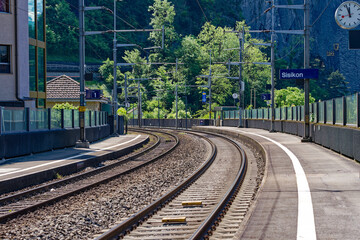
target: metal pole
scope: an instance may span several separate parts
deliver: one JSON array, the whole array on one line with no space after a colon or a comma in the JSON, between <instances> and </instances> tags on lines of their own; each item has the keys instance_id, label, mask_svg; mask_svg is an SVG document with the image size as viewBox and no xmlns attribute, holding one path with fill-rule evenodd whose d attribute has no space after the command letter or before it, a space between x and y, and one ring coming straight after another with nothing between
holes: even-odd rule
<instances>
[{"instance_id":1,"label":"metal pole","mask_svg":"<svg viewBox=\"0 0 360 240\"><path fill-rule=\"evenodd\" d=\"M256 109L256 88L254 88L254 109Z\"/></svg>"},{"instance_id":2,"label":"metal pole","mask_svg":"<svg viewBox=\"0 0 360 240\"><path fill-rule=\"evenodd\" d=\"M160 129L160 112L159 99L160 99L158 95L158 125Z\"/></svg>"},{"instance_id":3,"label":"metal pole","mask_svg":"<svg viewBox=\"0 0 360 240\"><path fill-rule=\"evenodd\" d=\"M176 58L176 79L177 81L177 77L178 65L178 58Z\"/></svg>"},{"instance_id":4,"label":"metal pole","mask_svg":"<svg viewBox=\"0 0 360 240\"><path fill-rule=\"evenodd\" d=\"M141 128L141 112L140 114L141 108L141 98L140 85L140 81L138 81L138 127Z\"/></svg>"},{"instance_id":5,"label":"metal pole","mask_svg":"<svg viewBox=\"0 0 360 240\"><path fill-rule=\"evenodd\" d=\"M242 63L241 65L242 60L242 56L244 44L245 33L244 28L244 26L241 34L239 33L239 69L239 126L237 127L241 127L242 126L241 109L241 101L242 83Z\"/></svg>"},{"instance_id":6,"label":"metal pole","mask_svg":"<svg viewBox=\"0 0 360 240\"><path fill-rule=\"evenodd\" d=\"M304 13L304 68L308 70L310 63L310 17L309 0L304 0L304 4L305 8ZM308 79L304 79L304 90L305 94L304 109L304 123L305 121L304 130L304 136L302 140L304 142L306 142L311 141L310 134L310 129L309 108L309 84L310 80Z\"/></svg>"},{"instance_id":7,"label":"metal pole","mask_svg":"<svg viewBox=\"0 0 360 240\"><path fill-rule=\"evenodd\" d=\"M271 44L271 123L270 132L275 132L274 128L275 114L275 97L274 92L275 82L274 77L275 79L275 62L274 47L275 49L274 41L275 35L274 31L275 25L275 10L274 6L275 4L275 0L273 1L272 12L272 25Z\"/></svg>"},{"instance_id":8,"label":"metal pole","mask_svg":"<svg viewBox=\"0 0 360 240\"><path fill-rule=\"evenodd\" d=\"M127 74L125 74L125 104L126 116L128 112L128 96L127 81ZM128 118L126 121L126 135L128 132Z\"/></svg>"},{"instance_id":9,"label":"metal pole","mask_svg":"<svg viewBox=\"0 0 360 240\"><path fill-rule=\"evenodd\" d=\"M209 124L210 126L211 116L211 80L212 82L211 76L212 72L211 65L211 54L212 50L210 50L210 61L209 76Z\"/></svg>"},{"instance_id":10,"label":"metal pole","mask_svg":"<svg viewBox=\"0 0 360 240\"><path fill-rule=\"evenodd\" d=\"M176 88L175 92L176 96L176 120L175 125L176 125L175 127L177 130L178 126L178 84L176 84ZM177 77L178 65L178 58L176 58L176 69L175 76L177 83L178 81Z\"/></svg>"},{"instance_id":11,"label":"metal pole","mask_svg":"<svg viewBox=\"0 0 360 240\"><path fill-rule=\"evenodd\" d=\"M84 0L79 0L79 55L80 83L80 101L79 114L80 136L80 140L76 142L76 147L81 148L89 148L89 143L86 139L85 128L85 83L84 79L85 65L85 49L84 16Z\"/></svg>"},{"instance_id":12,"label":"metal pole","mask_svg":"<svg viewBox=\"0 0 360 240\"><path fill-rule=\"evenodd\" d=\"M127 74L125 74L125 85L124 83L125 87L125 108L127 112L128 106L127 108L128 102L128 96L127 81Z\"/></svg>"},{"instance_id":13,"label":"metal pole","mask_svg":"<svg viewBox=\"0 0 360 240\"><path fill-rule=\"evenodd\" d=\"M253 108L254 107L253 104L252 100L253 94L253 89L251 89L250 94L250 104Z\"/></svg>"},{"instance_id":14,"label":"metal pole","mask_svg":"<svg viewBox=\"0 0 360 240\"><path fill-rule=\"evenodd\" d=\"M113 105L114 125L114 132L116 136L117 132L118 127L117 120L118 119L117 112L117 43L116 32L115 32L117 27L116 26L116 0L114 0L114 13L113 20L114 28L113 47L113 63L114 61L113 75L114 79L113 80Z\"/></svg>"},{"instance_id":15,"label":"metal pole","mask_svg":"<svg viewBox=\"0 0 360 240\"><path fill-rule=\"evenodd\" d=\"M188 101L187 103L187 98L186 87L185 89L185 101L186 99L185 104L185 118L186 120L185 125L187 131L187 107Z\"/></svg>"},{"instance_id":16,"label":"metal pole","mask_svg":"<svg viewBox=\"0 0 360 240\"><path fill-rule=\"evenodd\" d=\"M176 96L176 126L175 126L177 130L178 126L178 84L176 84L176 88L175 92Z\"/></svg>"},{"instance_id":17,"label":"metal pole","mask_svg":"<svg viewBox=\"0 0 360 240\"><path fill-rule=\"evenodd\" d=\"M0 136L2 134L4 122L3 117L3 107L0 107ZM4 130L5 132L5 129Z\"/></svg>"}]
</instances>

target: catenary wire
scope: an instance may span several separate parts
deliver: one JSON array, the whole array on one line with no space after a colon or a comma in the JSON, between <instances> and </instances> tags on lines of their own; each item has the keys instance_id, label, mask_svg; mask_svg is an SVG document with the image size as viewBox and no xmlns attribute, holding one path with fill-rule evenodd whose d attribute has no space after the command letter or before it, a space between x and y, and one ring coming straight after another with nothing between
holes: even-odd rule
<instances>
[{"instance_id":1,"label":"catenary wire","mask_svg":"<svg viewBox=\"0 0 360 240\"><path fill-rule=\"evenodd\" d=\"M209 22L209 21L199 1L200 0L196 0L198 4L198 5L200 8L207 22Z\"/></svg>"}]
</instances>

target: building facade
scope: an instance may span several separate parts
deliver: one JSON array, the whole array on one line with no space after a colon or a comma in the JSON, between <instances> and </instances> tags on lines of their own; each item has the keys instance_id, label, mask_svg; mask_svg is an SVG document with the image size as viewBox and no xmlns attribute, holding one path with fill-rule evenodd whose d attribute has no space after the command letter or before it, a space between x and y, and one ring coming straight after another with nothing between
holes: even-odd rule
<instances>
[{"instance_id":1,"label":"building facade","mask_svg":"<svg viewBox=\"0 0 360 240\"><path fill-rule=\"evenodd\" d=\"M65 75L60 76L55 78L47 82L47 104L46 104L48 108L52 108L54 105L64 103L69 103L76 107L80 106L80 83L70 77ZM104 111L104 105L109 105L109 99L105 98L100 94L97 96L86 96L86 109L93 111ZM85 88L87 92L90 89Z\"/></svg>"},{"instance_id":2,"label":"building facade","mask_svg":"<svg viewBox=\"0 0 360 240\"><path fill-rule=\"evenodd\" d=\"M0 87L0 106L11 107L16 107L45 108L46 96L46 47L45 24L45 0L0 0Z\"/></svg>"}]
</instances>

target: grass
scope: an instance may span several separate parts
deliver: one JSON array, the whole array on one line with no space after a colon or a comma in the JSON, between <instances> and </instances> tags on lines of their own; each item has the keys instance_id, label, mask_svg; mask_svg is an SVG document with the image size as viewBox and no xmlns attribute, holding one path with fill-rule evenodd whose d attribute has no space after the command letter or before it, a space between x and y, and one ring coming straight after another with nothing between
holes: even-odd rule
<instances>
[{"instance_id":1,"label":"grass","mask_svg":"<svg viewBox=\"0 0 360 240\"><path fill-rule=\"evenodd\" d=\"M63 177L61 174L57 173L55 175L56 180L57 179L62 179Z\"/></svg>"}]
</instances>

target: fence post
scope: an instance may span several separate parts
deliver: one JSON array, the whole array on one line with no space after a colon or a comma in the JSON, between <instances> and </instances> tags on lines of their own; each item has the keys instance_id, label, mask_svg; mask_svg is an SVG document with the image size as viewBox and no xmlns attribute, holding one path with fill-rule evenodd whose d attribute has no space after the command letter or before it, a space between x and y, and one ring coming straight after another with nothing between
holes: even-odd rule
<instances>
[{"instance_id":1,"label":"fence post","mask_svg":"<svg viewBox=\"0 0 360 240\"><path fill-rule=\"evenodd\" d=\"M332 124L335 125L336 123L336 111L335 113L336 109L335 99L332 99L332 105L333 115Z\"/></svg>"},{"instance_id":2,"label":"fence post","mask_svg":"<svg viewBox=\"0 0 360 240\"><path fill-rule=\"evenodd\" d=\"M279 108L279 118L280 122L282 118L282 111L280 107ZM276 114L275 115L276 117Z\"/></svg>"},{"instance_id":3,"label":"fence post","mask_svg":"<svg viewBox=\"0 0 360 240\"><path fill-rule=\"evenodd\" d=\"M356 96L357 100L357 126L359 129L360 125L360 100L359 102L360 98L360 93L358 93L356 94L357 98Z\"/></svg>"},{"instance_id":4,"label":"fence post","mask_svg":"<svg viewBox=\"0 0 360 240\"><path fill-rule=\"evenodd\" d=\"M75 111L73 108L71 111L71 118L72 124L72 128L75 128Z\"/></svg>"},{"instance_id":5,"label":"fence post","mask_svg":"<svg viewBox=\"0 0 360 240\"><path fill-rule=\"evenodd\" d=\"M3 124L4 126L3 119L3 107L0 107L0 135L2 134Z\"/></svg>"},{"instance_id":6,"label":"fence post","mask_svg":"<svg viewBox=\"0 0 360 240\"><path fill-rule=\"evenodd\" d=\"M65 126L64 121L64 109L61 109L60 114L61 112L61 129L64 129Z\"/></svg>"},{"instance_id":7,"label":"fence post","mask_svg":"<svg viewBox=\"0 0 360 240\"><path fill-rule=\"evenodd\" d=\"M26 122L25 120L26 124L26 131L29 132L30 130L30 110L27 106L27 108L25 108L25 116Z\"/></svg>"},{"instance_id":8,"label":"fence post","mask_svg":"<svg viewBox=\"0 0 360 240\"><path fill-rule=\"evenodd\" d=\"M346 118L347 113L346 115L347 111L346 98L344 95L342 98L343 114L343 125L344 127L347 123L347 116Z\"/></svg>"},{"instance_id":9,"label":"fence post","mask_svg":"<svg viewBox=\"0 0 360 240\"><path fill-rule=\"evenodd\" d=\"M315 123L319 123L319 115L320 117L319 112L319 102L315 102L314 108L315 106L316 110L316 117L315 115L316 119Z\"/></svg>"},{"instance_id":10,"label":"fence post","mask_svg":"<svg viewBox=\"0 0 360 240\"><path fill-rule=\"evenodd\" d=\"M48 129L51 130L51 108L48 108Z\"/></svg>"},{"instance_id":11,"label":"fence post","mask_svg":"<svg viewBox=\"0 0 360 240\"><path fill-rule=\"evenodd\" d=\"M90 128L92 125L92 120L91 111L88 111L89 125Z\"/></svg>"}]
</instances>

